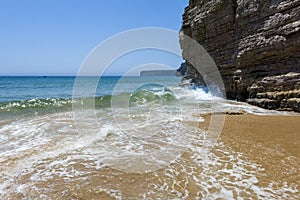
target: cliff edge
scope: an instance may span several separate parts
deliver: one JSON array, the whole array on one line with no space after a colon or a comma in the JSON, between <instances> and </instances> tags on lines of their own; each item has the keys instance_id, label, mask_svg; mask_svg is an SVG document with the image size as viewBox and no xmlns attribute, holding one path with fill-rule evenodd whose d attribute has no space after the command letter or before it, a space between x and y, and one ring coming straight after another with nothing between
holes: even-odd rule
<instances>
[{"instance_id":1,"label":"cliff edge","mask_svg":"<svg viewBox=\"0 0 300 200\"><path fill-rule=\"evenodd\" d=\"M270 109L288 110L292 110L300 112L300 0L190 0L183 16L183 22L181 32L192 38L203 46L214 60L222 76L225 86L227 98L245 101L255 105ZM199 77L197 70L193 70L193 66L189 65L189 76ZM183 46L183 58L185 50Z\"/></svg>"}]
</instances>

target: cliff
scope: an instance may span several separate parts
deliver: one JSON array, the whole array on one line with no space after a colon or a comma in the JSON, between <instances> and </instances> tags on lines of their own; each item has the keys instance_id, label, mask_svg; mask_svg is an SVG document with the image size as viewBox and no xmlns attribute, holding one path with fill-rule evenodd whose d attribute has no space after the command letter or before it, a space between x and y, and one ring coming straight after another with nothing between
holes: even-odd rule
<instances>
[{"instance_id":1,"label":"cliff","mask_svg":"<svg viewBox=\"0 0 300 200\"><path fill-rule=\"evenodd\" d=\"M146 71L142 71L140 72L140 76L175 76L176 74L176 70L148 70Z\"/></svg>"},{"instance_id":2,"label":"cliff","mask_svg":"<svg viewBox=\"0 0 300 200\"><path fill-rule=\"evenodd\" d=\"M226 94L229 99L236 99L246 101L252 104L271 109L291 110L300 111L300 29L300 0L191 0L183 15L183 22L181 32L193 39L203 46L214 60L220 72L225 85ZM199 77L199 74L189 65L190 76ZM182 44L184 57L186 49Z\"/></svg>"}]
</instances>

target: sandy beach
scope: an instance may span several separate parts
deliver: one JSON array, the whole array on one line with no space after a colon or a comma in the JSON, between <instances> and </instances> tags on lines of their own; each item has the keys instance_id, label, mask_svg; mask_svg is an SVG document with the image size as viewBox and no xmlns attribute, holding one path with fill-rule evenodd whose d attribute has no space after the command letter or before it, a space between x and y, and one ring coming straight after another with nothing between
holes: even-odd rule
<instances>
[{"instance_id":1,"label":"sandy beach","mask_svg":"<svg viewBox=\"0 0 300 200\"><path fill-rule=\"evenodd\" d=\"M222 133L220 136L220 140L227 143L231 146L236 150L246 153L248 152L248 145L252 145L252 148L260 144L260 145L285 152L291 155L299 158L300 154L300 116L287 116L277 115L279 116L270 115L266 116L242 114L240 115L229 115L227 114L225 118L225 124L223 128ZM207 127L210 121L210 116L204 116L206 120L202 123L200 123L200 127L203 128ZM229 143L230 140L235 143Z\"/></svg>"},{"instance_id":2,"label":"sandy beach","mask_svg":"<svg viewBox=\"0 0 300 200\"><path fill-rule=\"evenodd\" d=\"M264 174L266 180L272 180L278 183L296 183L299 197L300 183L300 116L272 116L246 115L226 115L224 128L220 136L219 141L223 142L225 146L228 146L237 152L241 152L246 160L259 164L265 169ZM201 123L200 127L204 128L208 126L210 120L210 116L205 116L205 122Z\"/></svg>"},{"instance_id":3,"label":"sandy beach","mask_svg":"<svg viewBox=\"0 0 300 200\"><path fill-rule=\"evenodd\" d=\"M3 170L13 170L19 166L22 173L11 182L7 183L5 188L6 194L3 198L10 199L37 198L44 195L52 199L62 198L67 199L130 199L134 198L143 199L233 199L241 198L251 199L299 199L300 172L299 168L300 162L299 151L300 139L299 135L300 125L300 116L276 116L272 115L264 116L244 114L242 115L226 115L224 127L218 142L207 157L199 154L200 146L206 143L199 138L195 140L182 156L164 168L148 173L129 173L116 170L106 166L88 155L82 155L84 149L79 149L69 152L63 152L52 158L43 159L33 164L29 170L24 168L23 158L11 157L1 161ZM200 129L206 129L210 121L210 115L205 115L205 121L199 123ZM24 159L35 158L40 151L27 152ZM3 176L2 181L8 181L9 177ZM51 151L50 147L44 151Z\"/></svg>"}]
</instances>

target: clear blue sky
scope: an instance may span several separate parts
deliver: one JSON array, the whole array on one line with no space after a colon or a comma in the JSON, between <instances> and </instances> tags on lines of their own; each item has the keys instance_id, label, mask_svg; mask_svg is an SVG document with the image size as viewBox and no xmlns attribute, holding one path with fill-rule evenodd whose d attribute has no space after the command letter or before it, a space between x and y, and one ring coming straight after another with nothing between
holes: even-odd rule
<instances>
[{"instance_id":1,"label":"clear blue sky","mask_svg":"<svg viewBox=\"0 0 300 200\"><path fill-rule=\"evenodd\" d=\"M74 75L85 58L94 47L109 37L126 30L143 27L161 27L175 30L179 30L181 25L183 12L188 3L188 0L23 0L0 0L0 75ZM178 60L173 63L177 64Z\"/></svg>"}]
</instances>

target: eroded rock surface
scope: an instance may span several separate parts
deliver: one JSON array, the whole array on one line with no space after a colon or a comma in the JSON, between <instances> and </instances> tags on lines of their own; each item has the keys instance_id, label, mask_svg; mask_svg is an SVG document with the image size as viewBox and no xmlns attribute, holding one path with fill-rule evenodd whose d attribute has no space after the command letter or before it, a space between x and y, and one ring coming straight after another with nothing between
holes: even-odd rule
<instances>
[{"instance_id":1,"label":"eroded rock surface","mask_svg":"<svg viewBox=\"0 0 300 200\"><path fill-rule=\"evenodd\" d=\"M300 73L287 73L289 74L263 78L262 80L257 82L248 88L250 98L246 101L251 104L270 109L291 110L295 111L300 112Z\"/></svg>"},{"instance_id":2,"label":"eroded rock surface","mask_svg":"<svg viewBox=\"0 0 300 200\"><path fill-rule=\"evenodd\" d=\"M264 81L279 75L285 75L291 72L300 73L300 0L190 0L189 5L185 10L183 17L183 23L181 32L195 40L205 48L214 60L220 72L224 82L226 90L226 94L229 99L248 100L248 102L260 106L272 109L288 109L299 110L299 96L295 95L293 87L289 87L284 83L276 82L278 90L277 92L293 93L294 98L284 98L279 102L273 102L274 98L269 98L270 95L263 99L264 94L256 93L256 97L254 90L255 85L262 87ZM181 42L183 50L183 57L187 59L187 50L185 44L185 37L181 37ZM289 82L296 85L300 83L296 75ZM197 70L190 70L190 76L199 77ZM265 86L264 93L271 92L269 86ZM258 102L252 99L260 99Z\"/></svg>"}]
</instances>

